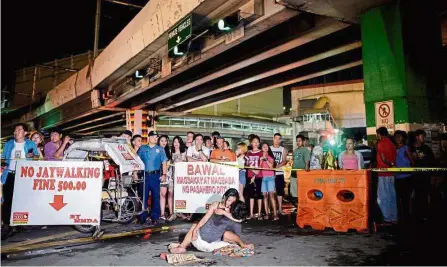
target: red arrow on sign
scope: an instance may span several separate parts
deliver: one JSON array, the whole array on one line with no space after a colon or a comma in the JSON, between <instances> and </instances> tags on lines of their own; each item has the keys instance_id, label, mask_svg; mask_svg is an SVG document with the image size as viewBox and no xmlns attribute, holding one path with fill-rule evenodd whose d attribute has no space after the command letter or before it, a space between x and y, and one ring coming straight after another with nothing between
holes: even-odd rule
<instances>
[{"instance_id":1,"label":"red arrow on sign","mask_svg":"<svg viewBox=\"0 0 447 267\"><path fill-rule=\"evenodd\" d=\"M67 205L67 203L63 203L63 195L54 195L54 198L53 203L49 203L50 207L51 206L57 211L61 210L63 207Z\"/></svg>"}]
</instances>

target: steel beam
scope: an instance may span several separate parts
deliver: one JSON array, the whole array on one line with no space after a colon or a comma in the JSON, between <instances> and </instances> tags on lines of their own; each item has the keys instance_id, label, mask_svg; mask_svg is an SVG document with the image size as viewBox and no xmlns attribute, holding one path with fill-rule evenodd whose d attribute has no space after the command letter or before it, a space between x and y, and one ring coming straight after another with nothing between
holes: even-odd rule
<instances>
[{"instance_id":1,"label":"steel beam","mask_svg":"<svg viewBox=\"0 0 447 267\"><path fill-rule=\"evenodd\" d=\"M210 91L206 93L197 95L196 97L193 97L161 109L159 111L166 111L171 109L177 107L211 96L220 93L230 90L243 85L275 75L293 69L327 58L361 47L361 42L357 41L350 44L344 45L334 49L332 49L323 53L315 55L305 59L268 71L251 77L222 87L215 90Z\"/></svg>"},{"instance_id":2,"label":"steel beam","mask_svg":"<svg viewBox=\"0 0 447 267\"><path fill-rule=\"evenodd\" d=\"M125 113L122 112L118 112L120 113L117 113L101 117L96 119L90 120L87 121L82 123L67 127L64 127L64 130L68 130L82 126L107 119L113 118L114 117L121 116Z\"/></svg>"},{"instance_id":3,"label":"steel beam","mask_svg":"<svg viewBox=\"0 0 447 267\"><path fill-rule=\"evenodd\" d=\"M183 112L191 112L195 110L211 106L217 104L219 104L240 98L267 91L276 88L292 84L306 80L325 75L331 73L358 66L362 65L362 59L354 62L346 64L333 68L307 75L297 78L272 85L262 88L246 93L241 94L237 96L228 98L211 103L204 105L187 109Z\"/></svg>"},{"instance_id":4,"label":"steel beam","mask_svg":"<svg viewBox=\"0 0 447 267\"><path fill-rule=\"evenodd\" d=\"M242 42L254 37L274 26L279 24L297 15L298 13L291 10L283 9L281 11L266 18L256 25L248 25L246 31L245 36L241 39L228 45L221 43L216 47L201 54L201 58L194 62L181 67L175 70L165 78L159 79L151 83L147 86L143 88L139 88L123 93L117 99L113 99L105 104L109 107L114 107L119 105L126 101L155 87L160 86L165 82L171 79L175 79L180 74L195 67L204 62L212 59L219 54L229 50ZM145 102L134 106L131 108L139 109L147 105Z\"/></svg>"},{"instance_id":5,"label":"steel beam","mask_svg":"<svg viewBox=\"0 0 447 267\"><path fill-rule=\"evenodd\" d=\"M267 59L288 51L302 45L323 37L330 34L345 28L350 25L330 19L323 19L316 22L316 26L310 30L303 33L304 34L295 39L286 43L268 50L255 56L242 61L229 67L202 78L161 95L150 100L143 104L137 106L136 108L140 108L146 105L155 103L173 96L218 78Z\"/></svg>"}]
</instances>

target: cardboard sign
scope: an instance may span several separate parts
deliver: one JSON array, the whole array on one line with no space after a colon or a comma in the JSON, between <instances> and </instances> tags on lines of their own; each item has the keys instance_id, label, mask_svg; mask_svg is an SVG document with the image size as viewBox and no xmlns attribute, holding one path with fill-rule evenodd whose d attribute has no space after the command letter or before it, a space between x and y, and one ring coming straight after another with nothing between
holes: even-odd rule
<instances>
[{"instance_id":1,"label":"cardboard sign","mask_svg":"<svg viewBox=\"0 0 447 267\"><path fill-rule=\"evenodd\" d=\"M11 225L73 225L78 224L99 225L101 204L103 171L103 162L59 161L24 161L17 162L11 217Z\"/></svg>"},{"instance_id":2,"label":"cardboard sign","mask_svg":"<svg viewBox=\"0 0 447 267\"><path fill-rule=\"evenodd\" d=\"M174 191L174 204L175 212L190 213L206 213L207 210L210 204L217 201L221 201L224 193L231 188L239 189L239 169L235 167L205 162L180 162L175 164Z\"/></svg>"}]
</instances>

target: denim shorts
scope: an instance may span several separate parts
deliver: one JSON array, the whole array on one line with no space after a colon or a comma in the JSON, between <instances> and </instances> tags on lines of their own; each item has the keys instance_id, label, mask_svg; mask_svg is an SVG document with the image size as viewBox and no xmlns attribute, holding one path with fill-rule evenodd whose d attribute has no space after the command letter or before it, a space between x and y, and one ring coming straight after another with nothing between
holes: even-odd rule
<instances>
[{"instance_id":1,"label":"denim shorts","mask_svg":"<svg viewBox=\"0 0 447 267\"><path fill-rule=\"evenodd\" d=\"M240 185L244 185L245 187L246 183L246 170L244 169L245 170L240 170L239 173L239 181Z\"/></svg>"},{"instance_id":2,"label":"denim shorts","mask_svg":"<svg viewBox=\"0 0 447 267\"><path fill-rule=\"evenodd\" d=\"M262 182L261 192L263 193L270 192L275 192L275 176L270 176L266 177L263 177Z\"/></svg>"}]
</instances>

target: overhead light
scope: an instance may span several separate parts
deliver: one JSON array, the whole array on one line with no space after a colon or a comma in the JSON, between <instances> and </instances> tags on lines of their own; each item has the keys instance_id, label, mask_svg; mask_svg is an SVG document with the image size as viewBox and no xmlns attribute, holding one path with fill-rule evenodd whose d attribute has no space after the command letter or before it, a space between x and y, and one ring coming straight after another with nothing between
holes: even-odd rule
<instances>
[{"instance_id":1,"label":"overhead light","mask_svg":"<svg viewBox=\"0 0 447 267\"><path fill-rule=\"evenodd\" d=\"M179 52L178 46L175 46L173 50L174 55L179 56L185 55L184 54L184 52Z\"/></svg>"},{"instance_id":2,"label":"overhead light","mask_svg":"<svg viewBox=\"0 0 447 267\"><path fill-rule=\"evenodd\" d=\"M221 18L218 22L218 29L224 31L228 31L232 29L224 23L226 22L222 19Z\"/></svg>"}]
</instances>

